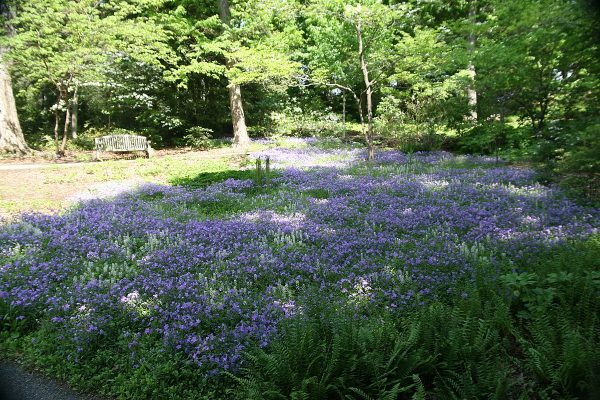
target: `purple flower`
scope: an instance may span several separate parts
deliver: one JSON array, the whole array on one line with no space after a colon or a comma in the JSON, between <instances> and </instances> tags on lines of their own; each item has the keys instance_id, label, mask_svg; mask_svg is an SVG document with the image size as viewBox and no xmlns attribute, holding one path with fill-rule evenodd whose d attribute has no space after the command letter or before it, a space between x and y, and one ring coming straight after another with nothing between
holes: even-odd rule
<instances>
[{"instance_id":1,"label":"purple flower","mask_svg":"<svg viewBox=\"0 0 600 400\"><path fill-rule=\"evenodd\" d=\"M325 150L304 141L299 149L272 149L256 155L270 155L273 167L279 169L268 194L247 195L253 181L228 180L202 189L148 185L110 199L86 200L73 210L59 215L28 214L0 226L0 305L12 310L7 320L42 315L55 324L67 348L76 349L75 353L93 350L100 338L135 349L142 340L157 339L158 352L179 352L212 376L222 369L236 370L243 361L243 354L253 346L266 346L277 333L282 320L304 313L311 296L318 296L331 307L352 307L358 317L367 317L377 310L400 314L440 296L464 296L456 288L473 280L475 268L494 267L500 258L517 264L550 247L599 232L600 210L576 205L557 190L537 184L532 171L495 165L489 158L455 156L444 152L404 154L394 151L378 153L374 164L364 165L365 151L358 149ZM236 209L217 219L205 210L234 204ZM131 353L132 364L141 363L136 351L121 349ZM475 168L459 167L466 160ZM75 363L78 354L68 355Z\"/></svg>"}]
</instances>

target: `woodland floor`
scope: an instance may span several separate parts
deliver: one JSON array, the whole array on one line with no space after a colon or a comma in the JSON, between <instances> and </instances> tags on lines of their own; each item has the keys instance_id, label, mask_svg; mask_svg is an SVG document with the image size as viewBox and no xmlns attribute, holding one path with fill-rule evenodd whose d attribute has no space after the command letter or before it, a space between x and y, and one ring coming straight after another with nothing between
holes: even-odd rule
<instances>
[{"instance_id":1,"label":"woodland floor","mask_svg":"<svg viewBox=\"0 0 600 400\"><path fill-rule=\"evenodd\" d=\"M158 150L152 159L146 159L137 155L127 155L103 154L104 162L77 161L91 156L92 152L69 153L63 158L53 160L38 154L28 157L0 159L0 218L9 218L26 211L47 212L60 210L70 206L75 201L83 197L88 198L93 194L110 195L112 191L122 191L144 182L167 183L171 178L209 169L218 164L226 163L239 168L241 153L235 153L228 149L218 149L207 151L189 151L178 149Z\"/></svg>"}]
</instances>

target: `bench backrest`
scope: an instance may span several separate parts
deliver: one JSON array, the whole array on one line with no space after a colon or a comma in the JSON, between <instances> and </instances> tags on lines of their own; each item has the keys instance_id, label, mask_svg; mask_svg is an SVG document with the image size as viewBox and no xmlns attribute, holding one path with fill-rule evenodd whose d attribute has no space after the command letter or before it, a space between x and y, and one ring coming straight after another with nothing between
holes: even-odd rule
<instances>
[{"instance_id":1,"label":"bench backrest","mask_svg":"<svg viewBox=\"0 0 600 400\"><path fill-rule=\"evenodd\" d=\"M142 151L148 149L148 142L147 137L131 135L113 135L109 136L105 136L95 139L96 150L109 151Z\"/></svg>"}]
</instances>

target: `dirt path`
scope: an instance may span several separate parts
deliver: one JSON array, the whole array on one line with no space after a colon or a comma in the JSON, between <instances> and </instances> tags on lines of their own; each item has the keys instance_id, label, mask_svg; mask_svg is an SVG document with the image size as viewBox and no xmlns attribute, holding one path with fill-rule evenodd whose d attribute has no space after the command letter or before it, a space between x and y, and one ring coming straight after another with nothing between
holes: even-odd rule
<instances>
[{"instance_id":1,"label":"dirt path","mask_svg":"<svg viewBox=\"0 0 600 400\"><path fill-rule=\"evenodd\" d=\"M75 184L72 182L51 182L41 168L35 168L33 169L21 169L1 170L0 175L0 215L6 216L11 214L28 210L36 210L44 212L58 209L64 206L65 200L82 189L81 183Z\"/></svg>"},{"instance_id":2,"label":"dirt path","mask_svg":"<svg viewBox=\"0 0 600 400\"><path fill-rule=\"evenodd\" d=\"M81 167L84 163L42 163L38 164L0 164L0 171L24 170L37 169L56 167Z\"/></svg>"}]
</instances>

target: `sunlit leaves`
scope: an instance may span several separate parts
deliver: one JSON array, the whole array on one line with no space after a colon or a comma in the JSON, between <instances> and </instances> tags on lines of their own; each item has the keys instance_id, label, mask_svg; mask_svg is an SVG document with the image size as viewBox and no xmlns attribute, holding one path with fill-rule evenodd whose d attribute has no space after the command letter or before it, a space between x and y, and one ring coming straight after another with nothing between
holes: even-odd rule
<instances>
[{"instance_id":1,"label":"sunlit leaves","mask_svg":"<svg viewBox=\"0 0 600 400\"><path fill-rule=\"evenodd\" d=\"M63 0L38 0L23 2L22 9L15 23L17 34L11 42L13 49L12 56L16 69L27 72L28 79L37 85L49 81L58 87L74 80L81 82L96 82L104 80L104 73L109 65L125 58L132 59L145 64L161 65L161 63L172 61L172 51L167 45L168 37L163 30L156 28L156 20L140 15L146 8L158 6L163 0L141 0L126 2L102 2L87 0L75 2Z\"/></svg>"},{"instance_id":2,"label":"sunlit leaves","mask_svg":"<svg viewBox=\"0 0 600 400\"><path fill-rule=\"evenodd\" d=\"M293 52L303 41L301 33L295 23L299 6L293 1L276 0L262 1L249 1L231 2L232 21L229 26L222 23L217 14L216 1L213 6L187 12L179 12L173 18L179 18L180 46L181 62L171 76L184 87L190 74L198 74L216 78L224 75L233 84L260 83L266 85L276 84L289 80L298 73L299 63L293 60Z\"/></svg>"}]
</instances>

